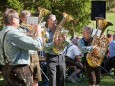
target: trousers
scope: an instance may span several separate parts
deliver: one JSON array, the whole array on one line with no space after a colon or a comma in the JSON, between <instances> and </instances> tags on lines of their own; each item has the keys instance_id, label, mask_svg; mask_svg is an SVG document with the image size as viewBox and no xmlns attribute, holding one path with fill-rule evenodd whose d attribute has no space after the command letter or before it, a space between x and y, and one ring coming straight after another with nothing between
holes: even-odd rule
<instances>
[{"instance_id":1,"label":"trousers","mask_svg":"<svg viewBox=\"0 0 115 86\"><path fill-rule=\"evenodd\" d=\"M65 61L65 57L62 55L54 55L46 54L46 59L48 72L49 82L49 86L64 86L65 84L65 68L66 70Z\"/></svg>"},{"instance_id":2,"label":"trousers","mask_svg":"<svg viewBox=\"0 0 115 86\"><path fill-rule=\"evenodd\" d=\"M42 81L41 72L40 67L39 58L37 54L30 54L30 57L31 61L30 65L33 75L33 80L40 81Z\"/></svg>"},{"instance_id":3,"label":"trousers","mask_svg":"<svg viewBox=\"0 0 115 86\"><path fill-rule=\"evenodd\" d=\"M86 71L88 78L89 85L99 85L100 83L100 74L101 70L100 66L98 67L94 67L94 68L89 66L89 65L86 61L85 64L84 64L86 68Z\"/></svg>"},{"instance_id":4,"label":"trousers","mask_svg":"<svg viewBox=\"0 0 115 86\"><path fill-rule=\"evenodd\" d=\"M32 76L32 72L31 71L30 66L26 65L18 65L14 66L8 65L4 65L2 68L3 77L5 82L5 86L33 86Z\"/></svg>"}]
</instances>

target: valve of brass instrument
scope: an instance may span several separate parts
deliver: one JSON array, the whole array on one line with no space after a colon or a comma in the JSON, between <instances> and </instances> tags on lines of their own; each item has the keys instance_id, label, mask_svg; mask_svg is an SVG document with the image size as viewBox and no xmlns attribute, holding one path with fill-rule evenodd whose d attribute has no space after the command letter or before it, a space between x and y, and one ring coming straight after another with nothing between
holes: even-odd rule
<instances>
[{"instance_id":1,"label":"valve of brass instrument","mask_svg":"<svg viewBox=\"0 0 115 86\"><path fill-rule=\"evenodd\" d=\"M50 37L48 32L46 31L48 30L42 30L42 36L43 44L46 44L48 41L49 37Z\"/></svg>"},{"instance_id":2,"label":"valve of brass instrument","mask_svg":"<svg viewBox=\"0 0 115 86\"><path fill-rule=\"evenodd\" d=\"M56 45L59 45L64 43L67 38L68 32L70 31L63 29L59 32L59 33L55 35L54 41Z\"/></svg>"},{"instance_id":3,"label":"valve of brass instrument","mask_svg":"<svg viewBox=\"0 0 115 86\"><path fill-rule=\"evenodd\" d=\"M29 31L27 35L31 37L34 37L35 33L35 30L33 28L35 27L33 25L29 26L31 25L28 26Z\"/></svg>"}]
</instances>

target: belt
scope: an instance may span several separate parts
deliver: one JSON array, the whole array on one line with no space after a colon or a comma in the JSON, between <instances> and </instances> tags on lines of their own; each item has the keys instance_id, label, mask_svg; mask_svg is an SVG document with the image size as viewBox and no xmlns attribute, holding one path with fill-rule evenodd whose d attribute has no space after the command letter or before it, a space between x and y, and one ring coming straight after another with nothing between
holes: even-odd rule
<instances>
[{"instance_id":1,"label":"belt","mask_svg":"<svg viewBox=\"0 0 115 86\"><path fill-rule=\"evenodd\" d=\"M24 65L13 65L13 67L20 67L29 66L26 64L22 64Z\"/></svg>"},{"instance_id":2,"label":"belt","mask_svg":"<svg viewBox=\"0 0 115 86\"><path fill-rule=\"evenodd\" d=\"M65 56L66 60L69 61L73 61L74 63L75 59L73 59L67 56Z\"/></svg>"},{"instance_id":3,"label":"belt","mask_svg":"<svg viewBox=\"0 0 115 86\"><path fill-rule=\"evenodd\" d=\"M62 54L57 55L53 55L53 54L46 53L46 56L51 57L56 57L60 55Z\"/></svg>"},{"instance_id":4,"label":"belt","mask_svg":"<svg viewBox=\"0 0 115 86\"><path fill-rule=\"evenodd\" d=\"M29 65L25 64L13 65L5 64L5 66L17 67L22 67L27 66Z\"/></svg>"}]
</instances>

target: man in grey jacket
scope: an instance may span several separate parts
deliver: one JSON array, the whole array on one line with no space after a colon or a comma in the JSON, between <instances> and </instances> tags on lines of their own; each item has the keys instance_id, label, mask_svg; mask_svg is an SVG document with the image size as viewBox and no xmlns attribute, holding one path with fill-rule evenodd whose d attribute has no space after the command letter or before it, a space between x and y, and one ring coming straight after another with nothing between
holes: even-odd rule
<instances>
[{"instance_id":1,"label":"man in grey jacket","mask_svg":"<svg viewBox=\"0 0 115 86\"><path fill-rule=\"evenodd\" d=\"M4 65L2 70L3 74L3 77L7 86L33 86L32 78L32 74L30 68L30 63L29 50L34 50L38 51L38 50L42 49L41 38L41 27L37 25L35 26L36 38L34 39L30 37L18 30L19 26L19 18L18 14L15 10L11 9L6 9L6 10L3 15L3 21L4 25L3 29L0 33L0 54L1 64L3 64Z\"/></svg>"}]
</instances>

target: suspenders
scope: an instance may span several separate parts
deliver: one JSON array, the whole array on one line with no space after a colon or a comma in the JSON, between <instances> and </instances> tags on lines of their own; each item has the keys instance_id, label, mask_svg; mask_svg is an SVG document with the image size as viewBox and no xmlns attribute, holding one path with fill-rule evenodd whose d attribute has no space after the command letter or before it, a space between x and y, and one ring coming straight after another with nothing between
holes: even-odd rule
<instances>
[{"instance_id":1,"label":"suspenders","mask_svg":"<svg viewBox=\"0 0 115 86\"><path fill-rule=\"evenodd\" d=\"M2 46L3 53L4 63L6 63L6 59L9 64L9 61L7 60L7 56L5 55L4 44L5 37L6 35L10 30L9 30L6 32L5 33L3 37L3 45L2 43L3 47Z\"/></svg>"}]
</instances>

